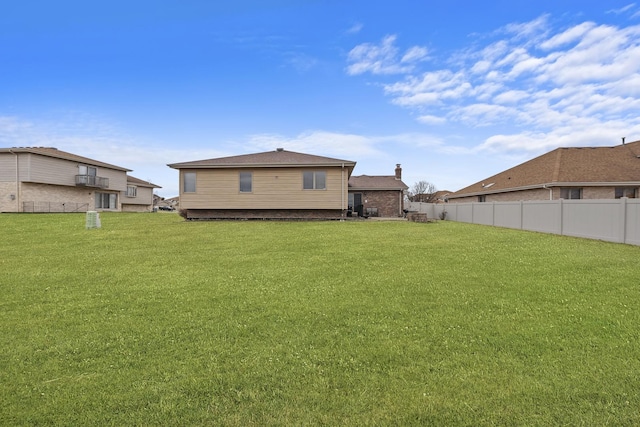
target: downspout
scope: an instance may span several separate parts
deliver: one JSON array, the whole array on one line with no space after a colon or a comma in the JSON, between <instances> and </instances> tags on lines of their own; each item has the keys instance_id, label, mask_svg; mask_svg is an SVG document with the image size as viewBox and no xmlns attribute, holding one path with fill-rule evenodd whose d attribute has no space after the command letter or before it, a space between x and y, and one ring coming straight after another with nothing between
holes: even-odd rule
<instances>
[{"instance_id":1,"label":"downspout","mask_svg":"<svg viewBox=\"0 0 640 427\"><path fill-rule=\"evenodd\" d=\"M19 173L19 158L18 154L10 149L9 152L11 152L15 157L15 166L16 194L17 212L21 212L20 207L20 203L21 199L20 194Z\"/></svg>"},{"instance_id":2,"label":"downspout","mask_svg":"<svg viewBox=\"0 0 640 427\"><path fill-rule=\"evenodd\" d=\"M342 169L341 174L341 217L344 218L345 211L344 192L344 163L341 164Z\"/></svg>"},{"instance_id":3,"label":"downspout","mask_svg":"<svg viewBox=\"0 0 640 427\"><path fill-rule=\"evenodd\" d=\"M549 191L549 200L553 200L553 189L551 187L547 187L546 183L545 185L544 183L542 189L548 189Z\"/></svg>"}]
</instances>

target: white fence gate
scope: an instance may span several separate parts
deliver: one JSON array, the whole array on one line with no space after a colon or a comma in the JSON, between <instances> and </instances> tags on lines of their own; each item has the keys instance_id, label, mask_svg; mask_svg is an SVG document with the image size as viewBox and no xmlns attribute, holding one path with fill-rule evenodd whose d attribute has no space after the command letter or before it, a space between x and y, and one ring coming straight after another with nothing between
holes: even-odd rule
<instances>
[{"instance_id":1,"label":"white fence gate","mask_svg":"<svg viewBox=\"0 0 640 427\"><path fill-rule=\"evenodd\" d=\"M620 198L622 199L592 200L564 200L540 201L455 203L433 204L409 202L406 207L411 211L426 213L429 218L441 218L445 211L447 220L511 228L630 244L640 246L640 199Z\"/></svg>"}]
</instances>

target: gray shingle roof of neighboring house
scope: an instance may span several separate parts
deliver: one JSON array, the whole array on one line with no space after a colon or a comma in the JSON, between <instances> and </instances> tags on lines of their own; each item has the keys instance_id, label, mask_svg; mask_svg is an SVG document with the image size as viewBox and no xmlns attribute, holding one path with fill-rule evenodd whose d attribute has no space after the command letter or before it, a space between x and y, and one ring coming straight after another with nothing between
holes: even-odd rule
<instances>
[{"instance_id":1,"label":"gray shingle roof of neighboring house","mask_svg":"<svg viewBox=\"0 0 640 427\"><path fill-rule=\"evenodd\" d=\"M142 180L138 178L136 178L130 175L127 175L127 183L133 184L137 186L143 187L156 188L162 188L162 187L147 181Z\"/></svg>"},{"instance_id":2,"label":"gray shingle roof of neighboring house","mask_svg":"<svg viewBox=\"0 0 640 427\"><path fill-rule=\"evenodd\" d=\"M360 176L351 176L348 185L350 190L405 190L409 188L402 180L396 179L395 175L387 176L374 176L362 175Z\"/></svg>"},{"instance_id":3,"label":"gray shingle roof of neighboring house","mask_svg":"<svg viewBox=\"0 0 640 427\"><path fill-rule=\"evenodd\" d=\"M276 167L327 166L344 166L353 168L356 162L352 161L293 152L281 149L267 152L234 156L209 159L203 160L169 164L169 167L177 169L196 169L254 167Z\"/></svg>"},{"instance_id":4,"label":"gray shingle roof of neighboring house","mask_svg":"<svg viewBox=\"0 0 640 427\"><path fill-rule=\"evenodd\" d=\"M89 165L101 167L128 172L132 170L100 161L62 151L52 147L13 147L11 148L0 148L0 152L9 153L7 152L24 153L31 153L50 157L72 161Z\"/></svg>"},{"instance_id":5,"label":"gray shingle roof of neighboring house","mask_svg":"<svg viewBox=\"0 0 640 427\"><path fill-rule=\"evenodd\" d=\"M450 194L448 198L464 197L480 194L487 194L553 186L590 185L594 186L603 185L640 185L640 141L636 141L611 147L579 147L559 148Z\"/></svg>"}]
</instances>

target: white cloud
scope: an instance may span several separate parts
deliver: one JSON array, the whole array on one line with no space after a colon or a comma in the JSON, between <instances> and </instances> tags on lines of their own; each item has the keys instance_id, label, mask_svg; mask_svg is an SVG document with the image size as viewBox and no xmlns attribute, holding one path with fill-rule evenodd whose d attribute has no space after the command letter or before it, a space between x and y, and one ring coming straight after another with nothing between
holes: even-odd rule
<instances>
[{"instance_id":1,"label":"white cloud","mask_svg":"<svg viewBox=\"0 0 640 427\"><path fill-rule=\"evenodd\" d=\"M586 33L594 28L596 24L591 22L586 22L573 27L572 27L561 33L551 37L540 44L541 49L553 49L558 47L564 45L568 44L580 39Z\"/></svg>"},{"instance_id":2,"label":"white cloud","mask_svg":"<svg viewBox=\"0 0 640 427\"><path fill-rule=\"evenodd\" d=\"M446 122L446 118L440 116L428 115L422 115L417 118L417 119L420 123L431 125L435 125L442 124Z\"/></svg>"},{"instance_id":3,"label":"white cloud","mask_svg":"<svg viewBox=\"0 0 640 427\"><path fill-rule=\"evenodd\" d=\"M626 12L636 7L635 3L631 3L621 8L608 10L606 13L609 14L621 14Z\"/></svg>"},{"instance_id":4,"label":"white cloud","mask_svg":"<svg viewBox=\"0 0 640 427\"><path fill-rule=\"evenodd\" d=\"M401 79L381 85L392 103L416 111L416 121L427 125L444 124L472 129L483 128L485 142L478 145L478 149L497 150L537 150L564 145L600 145L615 144L618 134L640 133L640 70L640 25L616 26L585 22L563 28L554 28L546 15L530 22L508 25L497 31L484 44L465 49L449 58L429 58L451 66L421 72L417 67ZM628 5L623 11L630 11L635 5Z\"/></svg>"},{"instance_id":5,"label":"white cloud","mask_svg":"<svg viewBox=\"0 0 640 427\"><path fill-rule=\"evenodd\" d=\"M408 63L425 60L428 55L428 49L424 47L414 46L405 53L401 59L401 63Z\"/></svg>"},{"instance_id":6,"label":"white cloud","mask_svg":"<svg viewBox=\"0 0 640 427\"><path fill-rule=\"evenodd\" d=\"M498 104L515 104L529 97L529 95L526 91L520 90L511 90L502 92L494 97L494 101Z\"/></svg>"},{"instance_id":7,"label":"white cloud","mask_svg":"<svg viewBox=\"0 0 640 427\"><path fill-rule=\"evenodd\" d=\"M426 48L417 46L411 47L401 57L398 49L394 44L397 37L394 35L389 35L384 37L379 45L368 43L361 44L353 48L348 55L348 61L350 64L347 68L348 74L353 75L362 74L368 72L375 74L397 74L408 73L414 70L414 63L423 60L427 57L428 51Z\"/></svg>"},{"instance_id":8,"label":"white cloud","mask_svg":"<svg viewBox=\"0 0 640 427\"><path fill-rule=\"evenodd\" d=\"M264 151L273 150L280 147L290 151L301 152L326 153L326 155L339 156L345 156L349 160L357 159L361 157L379 155L380 153L376 146L376 142L374 139L361 135L332 132L317 130L319 131L308 131L292 137L274 134L261 134L249 136L247 143L251 148L251 150Z\"/></svg>"},{"instance_id":9,"label":"white cloud","mask_svg":"<svg viewBox=\"0 0 640 427\"><path fill-rule=\"evenodd\" d=\"M543 37L549 30L549 15L543 15L531 21L523 23L514 23L506 25L502 30L506 33L511 35L511 37L517 40L523 40L527 44L534 43L538 38Z\"/></svg>"},{"instance_id":10,"label":"white cloud","mask_svg":"<svg viewBox=\"0 0 640 427\"><path fill-rule=\"evenodd\" d=\"M356 22L345 32L348 34L356 34L360 32L364 27L364 24L360 23L361 22Z\"/></svg>"}]
</instances>

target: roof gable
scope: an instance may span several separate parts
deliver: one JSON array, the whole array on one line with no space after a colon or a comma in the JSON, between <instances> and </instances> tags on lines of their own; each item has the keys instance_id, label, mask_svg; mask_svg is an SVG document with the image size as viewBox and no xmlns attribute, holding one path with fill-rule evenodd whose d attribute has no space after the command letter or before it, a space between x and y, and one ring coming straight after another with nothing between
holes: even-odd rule
<instances>
[{"instance_id":1,"label":"roof gable","mask_svg":"<svg viewBox=\"0 0 640 427\"><path fill-rule=\"evenodd\" d=\"M409 188L405 183L393 176L374 176L363 175L359 176L354 176L350 177L348 185L350 190L405 190Z\"/></svg>"},{"instance_id":2,"label":"roof gable","mask_svg":"<svg viewBox=\"0 0 640 427\"><path fill-rule=\"evenodd\" d=\"M577 147L559 148L490 177L455 192L451 197L460 197L471 194L486 194L509 191L520 189L571 184L636 183L640 182L640 141L609 147Z\"/></svg>"},{"instance_id":3,"label":"roof gable","mask_svg":"<svg viewBox=\"0 0 640 427\"><path fill-rule=\"evenodd\" d=\"M300 167L307 166L311 167L316 166L345 166L354 167L356 163L352 161L294 152L278 149L273 151L235 156L217 158L179 163L169 164L169 167L177 169L214 168L231 168L254 167Z\"/></svg>"},{"instance_id":4,"label":"roof gable","mask_svg":"<svg viewBox=\"0 0 640 427\"><path fill-rule=\"evenodd\" d=\"M148 181L145 181L127 174L127 184L130 184L143 187L156 188L162 188L162 187L152 183Z\"/></svg>"}]
</instances>

